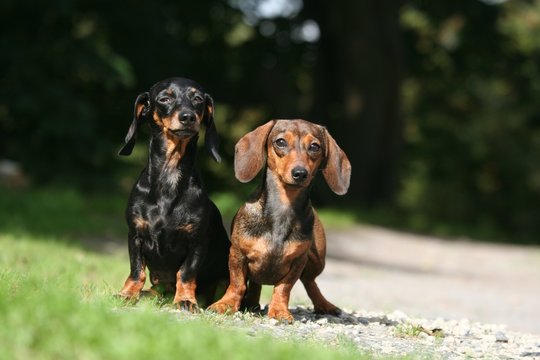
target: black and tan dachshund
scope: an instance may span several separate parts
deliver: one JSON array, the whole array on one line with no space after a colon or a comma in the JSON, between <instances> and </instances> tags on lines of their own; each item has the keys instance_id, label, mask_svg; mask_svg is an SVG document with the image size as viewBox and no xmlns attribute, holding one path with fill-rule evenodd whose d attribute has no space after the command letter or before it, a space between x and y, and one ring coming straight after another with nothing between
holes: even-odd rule
<instances>
[{"instance_id":1,"label":"black and tan dachshund","mask_svg":"<svg viewBox=\"0 0 540 360\"><path fill-rule=\"evenodd\" d=\"M194 81L183 78L170 78L157 83L147 92L141 93L135 101L134 117L125 140L126 144L120 151L119 155L131 155L139 127L144 123L148 123L151 130L148 161L132 190L126 211L126 218L129 229L128 244L131 271L119 295L128 298L138 298L146 280L145 267L149 269L152 289L174 293L174 303L181 309L195 311L198 307L196 294L206 297L207 304L213 300L216 286L219 282L228 280L227 262L230 244L218 209L208 196L195 165L198 135L202 123L206 127L205 146L215 160L220 161L218 150L218 136L214 122L214 108L212 98Z\"/></svg>"},{"instance_id":2,"label":"black and tan dachshund","mask_svg":"<svg viewBox=\"0 0 540 360\"><path fill-rule=\"evenodd\" d=\"M324 298L314 280L323 270L325 265L326 243L324 229L310 201L310 190L312 181L318 170L322 169L323 175L331 190L340 195L347 192L352 168L347 157L324 127L302 120L275 120L262 125L240 139L236 146L234 167L236 176L241 182L249 182L261 171L266 163L262 186L255 193L238 211L233 221L231 233L231 246L229 258L230 284L222 299L210 306L211 310L221 313L247 308L258 308L261 285L273 285L274 289L268 311L269 317L290 322L294 319L288 309L290 292L297 279L301 280L313 304L316 313L339 314L340 310Z\"/></svg>"}]
</instances>

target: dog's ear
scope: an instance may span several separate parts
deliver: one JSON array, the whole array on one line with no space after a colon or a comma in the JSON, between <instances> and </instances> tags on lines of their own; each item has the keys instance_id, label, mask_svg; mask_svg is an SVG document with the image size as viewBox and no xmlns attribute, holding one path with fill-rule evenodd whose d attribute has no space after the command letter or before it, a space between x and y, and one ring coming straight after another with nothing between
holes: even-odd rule
<instances>
[{"instance_id":1,"label":"dog's ear","mask_svg":"<svg viewBox=\"0 0 540 360\"><path fill-rule=\"evenodd\" d=\"M243 136L237 143L235 147L234 167L235 171L235 175L238 180L244 183L250 181L257 175L264 165L266 158L266 144L268 136L276 121L272 120Z\"/></svg>"},{"instance_id":2,"label":"dog's ear","mask_svg":"<svg viewBox=\"0 0 540 360\"><path fill-rule=\"evenodd\" d=\"M324 128L324 132L326 152L325 164L322 171L324 177L331 190L338 195L342 195L346 193L349 187L351 172L351 165L346 155L326 129Z\"/></svg>"},{"instance_id":3,"label":"dog's ear","mask_svg":"<svg viewBox=\"0 0 540 360\"><path fill-rule=\"evenodd\" d=\"M215 124L214 119L214 103L212 98L209 94L205 94L206 107L203 122L206 128L205 133L205 146L207 150L211 155L216 162L221 162L221 158L218 151L220 141Z\"/></svg>"},{"instance_id":4,"label":"dog's ear","mask_svg":"<svg viewBox=\"0 0 540 360\"><path fill-rule=\"evenodd\" d=\"M149 92L145 92L138 95L135 102L134 109L134 114L132 122L128 130L125 140L125 144L119 152L119 155L127 156L130 155L134 147L138 130L150 108L149 96Z\"/></svg>"}]
</instances>

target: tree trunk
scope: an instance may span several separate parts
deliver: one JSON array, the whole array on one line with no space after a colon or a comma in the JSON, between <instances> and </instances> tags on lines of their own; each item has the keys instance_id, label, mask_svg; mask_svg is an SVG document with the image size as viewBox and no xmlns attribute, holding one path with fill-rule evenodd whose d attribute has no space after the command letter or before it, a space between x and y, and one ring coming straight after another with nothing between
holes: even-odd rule
<instances>
[{"instance_id":1,"label":"tree trunk","mask_svg":"<svg viewBox=\"0 0 540 360\"><path fill-rule=\"evenodd\" d=\"M375 205L392 201L396 192L398 159L402 145L402 120L400 114L401 56L399 22L400 0L365 0L339 1L312 0L305 2L305 14L318 22L321 32L319 43L318 63L316 67L314 102L312 120L326 125L350 159L353 171L348 195L344 197L345 202L357 205ZM322 193L319 198L327 198Z\"/></svg>"}]
</instances>

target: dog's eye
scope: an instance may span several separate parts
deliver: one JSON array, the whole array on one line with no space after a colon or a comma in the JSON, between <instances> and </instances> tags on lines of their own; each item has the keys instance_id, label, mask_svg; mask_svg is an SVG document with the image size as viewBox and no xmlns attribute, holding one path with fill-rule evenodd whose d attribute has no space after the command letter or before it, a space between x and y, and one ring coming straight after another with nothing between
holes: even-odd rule
<instances>
[{"instance_id":1,"label":"dog's eye","mask_svg":"<svg viewBox=\"0 0 540 360\"><path fill-rule=\"evenodd\" d=\"M308 150L311 152L319 152L321 148L319 144L315 143L311 143L313 144L310 144Z\"/></svg>"},{"instance_id":2,"label":"dog's eye","mask_svg":"<svg viewBox=\"0 0 540 360\"><path fill-rule=\"evenodd\" d=\"M161 104L166 104L164 105L171 103L172 99L173 98L167 97L161 97L160 99L159 97L157 101Z\"/></svg>"},{"instance_id":3,"label":"dog's eye","mask_svg":"<svg viewBox=\"0 0 540 360\"><path fill-rule=\"evenodd\" d=\"M275 142L276 146L280 148L283 148L287 146L287 141L282 138L278 138Z\"/></svg>"},{"instance_id":4,"label":"dog's eye","mask_svg":"<svg viewBox=\"0 0 540 360\"><path fill-rule=\"evenodd\" d=\"M198 103L202 103L204 101L203 97L199 95L195 95L193 99L194 102Z\"/></svg>"}]
</instances>

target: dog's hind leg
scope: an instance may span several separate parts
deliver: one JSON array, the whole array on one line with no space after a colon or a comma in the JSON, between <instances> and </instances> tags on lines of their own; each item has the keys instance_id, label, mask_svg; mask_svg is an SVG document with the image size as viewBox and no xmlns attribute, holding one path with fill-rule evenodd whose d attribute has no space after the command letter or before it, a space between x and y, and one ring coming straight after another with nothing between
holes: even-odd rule
<instances>
[{"instance_id":1,"label":"dog's hind leg","mask_svg":"<svg viewBox=\"0 0 540 360\"><path fill-rule=\"evenodd\" d=\"M242 301L240 309L242 310L246 310L250 312L260 312L261 308L260 307L260 298L262 286L259 284L249 280L247 291Z\"/></svg>"},{"instance_id":2,"label":"dog's hind leg","mask_svg":"<svg viewBox=\"0 0 540 360\"><path fill-rule=\"evenodd\" d=\"M329 302L322 294L319 288L314 279L302 277L301 280L304 286L309 297L312 301L314 306L314 312L318 314L324 314L337 315L341 314L341 310L336 306Z\"/></svg>"}]
</instances>

